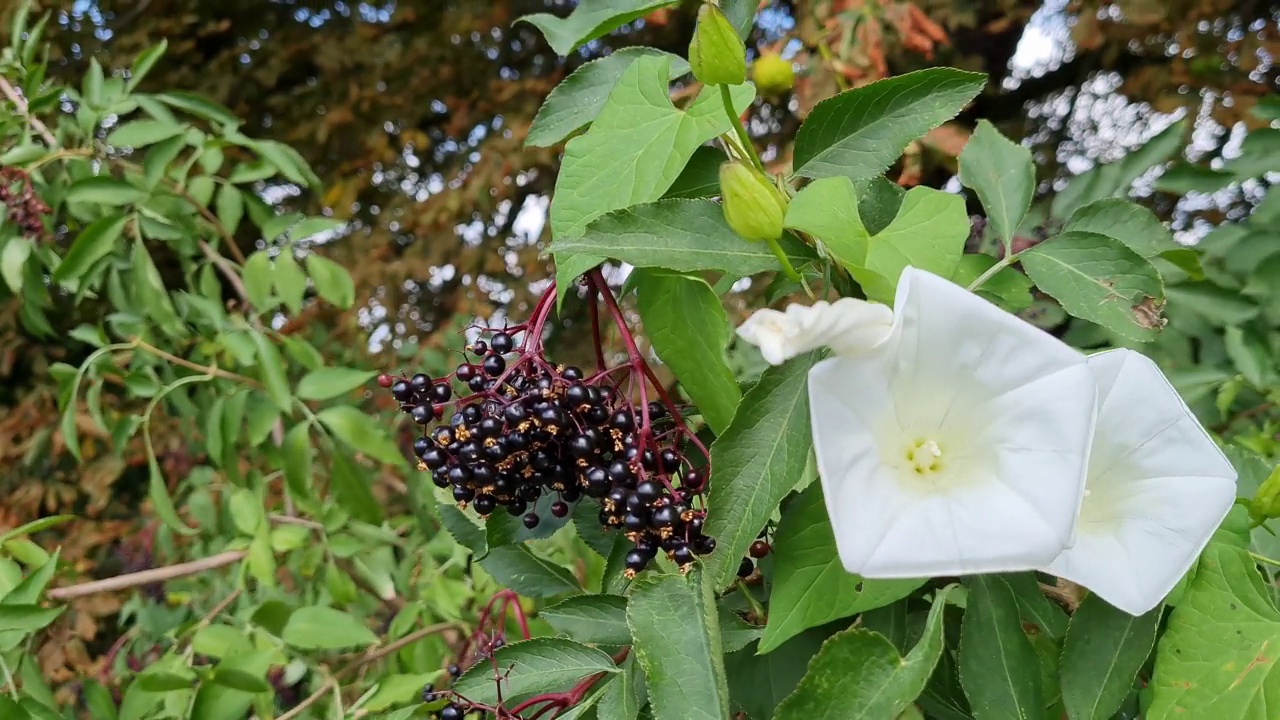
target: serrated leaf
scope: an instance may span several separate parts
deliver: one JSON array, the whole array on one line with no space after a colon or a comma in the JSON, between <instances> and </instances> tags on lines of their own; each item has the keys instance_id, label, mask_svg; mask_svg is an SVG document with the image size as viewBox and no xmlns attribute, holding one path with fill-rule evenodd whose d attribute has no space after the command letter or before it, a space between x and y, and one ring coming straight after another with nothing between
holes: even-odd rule
<instances>
[{"instance_id":1,"label":"serrated leaf","mask_svg":"<svg viewBox=\"0 0 1280 720\"><path fill-rule=\"evenodd\" d=\"M355 518L378 526L383 520L382 508L370 489L371 479L355 461L351 460L345 453L335 452L331 457L330 490L338 504Z\"/></svg>"},{"instance_id":2,"label":"serrated leaf","mask_svg":"<svg viewBox=\"0 0 1280 720\"><path fill-rule=\"evenodd\" d=\"M366 384L376 376L375 372L349 368L325 367L307 373L298 383L296 391L299 398L305 400L325 400L344 395Z\"/></svg>"},{"instance_id":3,"label":"serrated leaf","mask_svg":"<svg viewBox=\"0 0 1280 720\"><path fill-rule=\"evenodd\" d=\"M366 414L351 406L340 405L326 408L316 414L321 423L339 440L354 450L380 462L403 466L406 462L399 448L388 436L385 430L375 417Z\"/></svg>"},{"instance_id":4,"label":"serrated leaf","mask_svg":"<svg viewBox=\"0 0 1280 720\"><path fill-rule=\"evenodd\" d=\"M538 615L559 632L579 641L594 644L623 646L631 643L631 637L626 618L627 597L616 595L601 594L575 596L540 611Z\"/></svg>"},{"instance_id":5,"label":"serrated leaf","mask_svg":"<svg viewBox=\"0 0 1280 720\"><path fill-rule=\"evenodd\" d=\"M548 43L558 55L569 55L574 49L656 9L674 4L677 0L597 0L576 6L569 16L563 18L549 13L540 13L521 17L517 22L526 22L538 28L546 38Z\"/></svg>"},{"instance_id":6,"label":"serrated leaf","mask_svg":"<svg viewBox=\"0 0 1280 720\"><path fill-rule=\"evenodd\" d=\"M726 360L725 350L731 338L729 321L719 298L702 278L650 270L641 270L636 282L637 304L645 332L658 355L670 368L713 432L722 433L729 424L741 399L741 392Z\"/></svg>"},{"instance_id":7,"label":"serrated leaf","mask_svg":"<svg viewBox=\"0 0 1280 720\"><path fill-rule=\"evenodd\" d=\"M1112 607L1096 595L1089 594L1073 613L1063 646L1059 666L1062 696L1070 720L1107 720L1113 717L1133 688L1135 678L1153 649L1163 607L1158 607L1138 618Z\"/></svg>"},{"instance_id":8,"label":"serrated leaf","mask_svg":"<svg viewBox=\"0 0 1280 720\"><path fill-rule=\"evenodd\" d=\"M509 545L489 549L488 553L480 562L481 566L502 585L530 597L546 597L581 589L573 575L564 567L535 554L524 545Z\"/></svg>"},{"instance_id":9,"label":"serrated leaf","mask_svg":"<svg viewBox=\"0 0 1280 720\"><path fill-rule=\"evenodd\" d=\"M1280 646L1280 617L1254 561L1245 549L1214 542L1203 552L1195 575L1170 617L1156 650L1155 671L1150 683L1151 703L1145 717L1149 720L1169 720L1173 718L1245 718L1261 720L1272 716L1279 677L1275 647Z\"/></svg>"},{"instance_id":10,"label":"serrated leaf","mask_svg":"<svg viewBox=\"0 0 1280 720\"><path fill-rule=\"evenodd\" d=\"M552 90L540 108L529 129L525 145L531 147L551 147L590 123L597 117L618 80L636 58L644 56L668 56L670 60L669 79L673 80L689 71L688 63L681 58L653 48L643 47L622 48L607 56L583 64Z\"/></svg>"},{"instance_id":11,"label":"serrated leaf","mask_svg":"<svg viewBox=\"0 0 1280 720\"><path fill-rule=\"evenodd\" d=\"M904 580L869 580L846 572L840 562L820 483L813 483L786 507L773 542L774 572L767 625L758 652L768 653L804 630L890 604L906 596L925 583L925 578Z\"/></svg>"},{"instance_id":12,"label":"serrated leaf","mask_svg":"<svg viewBox=\"0 0 1280 720\"><path fill-rule=\"evenodd\" d=\"M556 255L558 278L564 278L566 260L591 259L589 264L576 271L578 275L608 257L640 267L657 267L679 272L718 270L742 277L781 268L766 243L752 243L741 238L728 225L718 204L710 200L662 200L611 213L592 223L583 236L554 241L549 249ZM813 259L812 253L798 241L786 236L779 242L791 263L799 267Z\"/></svg>"},{"instance_id":13,"label":"serrated leaf","mask_svg":"<svg viewBox=\"0 0 1280 720\"><path fill-rule=\"evenodd\" d=\"M847 267L865 267L870 236L860 217L856 190L853 182L844 176L817 179L805 186L789 203L785 218L785 227L805 233L821 241L831 256Z\"/></svg>"},{"instance_id":14,"label":"serrated leaf","mask_svg":"<svg viewBox=\"0 0 1280 720\"><path fill-rule=\"evenodd\" d=\"M839 94L817 104L806 118L796 137L793 162L797 174L811 178L842 176L855 180L876 176L888 168L902 153L908 144L955 116L982 91L986 83L986 75L949 68L931 68L884 79Z\"/></svg>"},{"instance_id":15,"label":"serrated leaf","mask_svg":"<svg viewBox=\"0 0 1280 720\"><path fill-rule=\"evenodd\" d=\"M609 681L597 706L597 715L600 720L636 720L642 707L647 703L647 690L643 671L633 655L629 655L622 665L621 670Z\"/></svg>"},{"instance_id":16,"label":"serrated leaf","mask_svg":"<svg viewBox=\"0 0 1280 720\"><path fill-rule=\"evenodd\" d=\"M1028 309L1033 302L1031 280L1024 274L1011 267L1007 267L998 271L992 277L988 277L975 293L998 305L1007 311L1015 313ZM963 287L967 287L997 262L995 258L983 254L969 253L962 256L950 278L952 282Z\"/></svg>"},{"instance_id":17,"label":"serrated leaf","mask_svg":"<svg viewBox=\"0 0 1280 720\"><path fill-rule=\"evenodd\" d=\"M816 352L794 358L783 365L767 369L758 382L745 396L728 429L716 439L711 449L713 473L711 478L705 533L717 539L717 550L706 559L705 571L708 583L718 588L726 587L735 576L740 560L781 501L800 481L812 448L806 375L820 357Z\"/></svg>"},{"instance_id":18,"label":"serrated leaf","mask_svg":"<svg viewBox=\"0 0 1280 720\"><path fill-rule=\"evenodd\" d=\"M663 199L696 199L714 197L720 195L719 178L720 166L729 159L720 148L712 145L704 145L697 148L679 175L663 195Z\"/></svg>"},{"instance_id":19,"label":"serrated leaf","mask_svg":"<svg viewBox=\"0 0 1280 720\"><path fill-rule=\"evenodd\" d=\"M942 616L951 587L936 592L922 635L916 646L904 656L883 636L858 627L844 631L829 638L810 662L808 671L793 693L781 703L774 717L778 720L808 720L812 718L860 720L875 720L899 717L924 690L944 648Z\"/></svg>"},{"instance_id":20,"label":"serrated leaf","mask_svg":"<svg viewBox=\"0 0 1280 720\"><path fill-rule=\"evenodd\" d=\"M355 298L354 283L350 275L344 267L312 252L305 258L305 266L318 294L339 309L349 309L354 304Z\"/></svg>"},{"instance_id":21,"label":"serrated leaf","mask_svg":"<svg viewBox=\"0 0 1280 720\"><path fill-rule=\"evenodd\" d=\"M1158 273L1148 261L1117 240L1097 233L1072 231L1061 234L1020 254L1021 264L1038 287L1059 302L1065 310L1075 316L1101 325L1130 340L1143 341L1154 339L1161 325L1157 313L1164 301L1164 290Z\"/></svg>"},{"instance_id":22,"label":"serrated leaf","mask_svg":"<svg viewBox=\"0 0 1280 720\"><path fill-rule=\"evenodd\" d=\"M962 197L925 187L916 187L907 192L903 198L897 216L883 230L871 237L868 246L865 268L870 274L853 272L869 298L889 304L893 301L897 281L903 269L909 265L945 277L951 277L959 264L969 232L969 224Z\"/></svg>"},{"instance_id":23,"label":"serrated leaf","mask_svg":"<svg viewBox=\"0 0 1280 720\"><path fill-rule=\"evenodd\" d=\"M1021 720L1037 720L1046 718L1039 664L1036 652L1022 629L1018 606L1012 591L1004 580L997 576L976 576L970 580L959 653L959 668L962 685L969 700L976 720L994 720L1006 718Z\"/></svg>"},{"instance_id":24,"label":"serrated leaf","mask_svg":"<svg viewBox=\"0 0 1280 720\"><path fill-rule=\"evenodd\" d=\"M960 178L962 183L976 192L987 215L987 219L1008 252L1011 246L1013 236L1029 209L1036 185L1035 169L1029 149L1007 139L988 121L980 120L975 131L970 137L959 157Z\"/></svg>"},{"instance_id":25,"label":"serrated leaf","mask_svg":"<svg viewBox=\"0 0 1280 720\"><path fill-rule=\"evenodd\" d=\"M646 677L650 703L657 718L671 718L723 720L729 717L728 691L713 583L701 567L697 567L686 575L651 575L637 579L633 584L627 608L627 618L634 644L633 649Z\"/></svg>"},{"instance_id":26,"label":"serrated leaf","mask_svg":"<svg viewBox=\"0 0 1280 720\"><path fill-rule=\"evenodd\" d=\"M817 628L802 633L765 655L757 655L757 647L753 645L727 655L725 661L730 693L731 712L745 712L750 720L771 719L784 699L790 695L805 675L808 665L830 633L830 628Z\"/></svg>"},{"instance_id":27,"label":"serrated leaf","mask_svg":"<svg viewBox=\"0 0 1280 720\"><path fill-rule=\"evenodd\" d=\"M1182 248L1174 239L1172 233L1149 209L1120 198L1108 198L1085 205L1074 212L1064 227L1064 231L1077 231L1097 233L1119 240L1136 253L1145 258L1150 258L1165 252Z\"/></svg>"},{"instance_id":28,"label":"serrated leaf","mask_svg":"<svg viewBox=\"0 0 1280 720\"><path fill-rule=\"evenodd\" d=\"M356 617L342 611L322 606L309 606L298 609L291 614L282 631L282 638L285 643L300 649L340 649L365 647L378 641L378 637Z\"/></svg>"},{"instance_id":29,"label":"serrated leaf","mask_svg":"<svg viewBox=\"0 0 1280 720\"><path fill-rule=\"evenodd\" d=\"M493 661L499 668L512 668L502 685L502 696L506 704L512 706L534 695L565 690L584 678L597 673L613 674L619 671L608 655L601 651L564 638L539 637L506 645L494 652ZM493 665L489 662L480 662L466 671L456 682L452 690L474 702L492 704L497 702L497 685L493 678Z\"/></svg>"},{"instance_id":30,"label":"serrated leaf","mask_svg":"<svg viewBox=\"0 0 1280 720\"><path fill-rule=\"evenodd\" d=\"M699 145L731 129L717 88L705 88L686 110L676 109L668 95L669 58L665 56L644 56L637 58L626 68L589 131L567 143L555 189L555 198L550 211L551 232L556 241L582 235L591 221L609 212L658 199L667 191ZM731 87L735 110L742 113L754 97L753 87L746 84ZM600 177L628 178L626 182L602 183Z\"/></svg>"},{"instance_id":31,"label":"serrated leaf","mask_svg":"<svg viewBox=\"0 0 1280 720\"><path fill-rule=\"evenodd\" d=\"M126 217L121 215L109 215L95 221L83 229L73 242L69 250L53 273L53 281L59 283L79 278L91 269L95 263L112 252L125 227Z\"/></svg>"},{"instance_id":32,"label":"serrated leaf","mask_svg":"<svg viewBox=\"0 0 1280 720\"><path fill-rule=\"evenodd\" d=\"M184 133L186 126L155 120L143 119L130 122L118 127L108 134L106 142L111 145L118 147L129 147L138 148L145 147Z\"/></svg>"}]
</instances>

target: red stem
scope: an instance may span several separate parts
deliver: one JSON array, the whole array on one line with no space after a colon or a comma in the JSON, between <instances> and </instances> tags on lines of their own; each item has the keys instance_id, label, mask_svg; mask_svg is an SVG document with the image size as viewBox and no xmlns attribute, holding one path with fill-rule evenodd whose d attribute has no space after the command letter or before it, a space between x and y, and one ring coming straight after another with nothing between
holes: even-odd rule
<instances>
[{"instance_id":1,"label":"red stem","mask_svg":"<svg viewBox=\"0 0 1280 720\"><path fill-rule=\"evenodd\" d=\"M606 371L606 364L603 352L603 344L600 330L598 306L596 296L598 291L593 284L589 296L589 311L594 341L597 367L597 372L600 373Z\"/></svg>"}]
</instances>

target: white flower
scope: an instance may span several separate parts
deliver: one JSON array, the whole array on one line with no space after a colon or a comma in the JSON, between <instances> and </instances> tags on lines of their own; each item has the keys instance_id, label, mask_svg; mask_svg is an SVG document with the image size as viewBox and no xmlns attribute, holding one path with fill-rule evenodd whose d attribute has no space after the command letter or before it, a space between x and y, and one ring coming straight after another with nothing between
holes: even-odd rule
<instances>
[{"instance_id":1,"label":"white flower","mask_svg":"<svg viewBox=\"0 0 1280 720\"><path fill-rule=\"evenodd\" d=\"M773 365L779 365L796 356L824 346L832 347L835 352L842 354L856 354L877 345L890 334L894 315L887 306L852 298L842 298L833 303L820 301L811 306L792 304L783 312L765 308L757 311L738 328L737 333L744 340L759 347L765 360Z\"/></svg>"},{"instance_id":2,"label":"white flower","mask_svg":"<svg viewBox=\"0 0 1280 720\"><path fill-rule=\"evenodd\" d=\"M1150 358L1129 350L1114 350L1090 356L1088 362L1097 379L1099 399L1097 426L1088 468L1086 491L1076 529L1076 543L1045 568L1045 572L1076 582L1128 614L1141 615L1158 605L1191 566L1231 507L1236 495L1236 472Z\"/></svg>"},{"instance_id":3,"label":"white flower","mask_svg":"<svg viewBox=\"0 0 1280 720\"><path fill-rule=\"evenodd\" d=\"M1096 386L1084 356L1044 332L955 285L928 272L907 267L898 283L893 331L887 340L862 355L832 357L817 364L808 375L815 450L825 497L843 567L850 572L873 578L927 577L1026 570L1044 566L1073 542L1073 530L1082 495L1096 403Z\"/></svg>"}]
</instances>

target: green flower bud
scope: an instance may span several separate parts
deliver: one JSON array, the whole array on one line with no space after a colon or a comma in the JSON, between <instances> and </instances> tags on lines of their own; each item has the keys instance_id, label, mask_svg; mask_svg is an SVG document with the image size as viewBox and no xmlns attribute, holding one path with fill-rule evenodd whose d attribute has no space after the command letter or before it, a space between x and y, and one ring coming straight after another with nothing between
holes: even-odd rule
<instances>
[{"instance_id":1,"label":"green flower bud","mask_svg":"<svg viewBox=\"0 0 1280 720\"><path fill-rule=\"evenodd\" d=\"M1249 512L1251 517L1258 523L1269 519L1280 517L1280 466L1277 466L1270 474L1268 478L1262 483L1250 504Z\"/></svg>"},{"instance_id":2,"label":"green flower bud","mask_svg":"<svg viewBox=\"0 0 1280 720\"><path fill-rule=\"evenodd\" d=\"M792 62L783 59L776 52L765 52L754 61L752 68L752 79L762 95L771 96L783 95L791 90L794 84L795 78Z\"/></svg>"},{"instance_id":3,"label":"green flower bud","mask_svg":"<svg viewBox=\"0 0 1280 720\"><path fill-rule=\"evenodd\" d=\"M721 166L719 178L720 182L724 217L733 230L746 239L754 241L776 240L782 236L786 208L788 203L786 196L762 174L739 162L727 162Z\"/></svg>"},{"instance_id":4,"label":"green flower bud","mask_svg":"<svg viewBox=\"0 0 1280 720\"><path fill-rule=\"evenodd\" d=\"M746 79L745 47L736 30L717 6L705 2L699 10L697 24L692 42L689 47L689 60L694 76L700 81L708 85L736 85L744 83Z\"/></svg>"}]
</instances>

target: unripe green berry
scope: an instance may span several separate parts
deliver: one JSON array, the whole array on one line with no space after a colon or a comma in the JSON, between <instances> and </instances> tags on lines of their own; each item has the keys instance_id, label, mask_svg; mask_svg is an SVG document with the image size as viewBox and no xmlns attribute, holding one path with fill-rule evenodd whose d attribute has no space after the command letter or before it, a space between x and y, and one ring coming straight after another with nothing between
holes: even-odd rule
<instances>
[{"instance_id":1,"label":"unripe green berry","mask_svg":"<svg viewBox=\"0 0 1280 720\"><path fill-rule=\"evenodd\" d=\"M754 241L776 240L782 235L787 201L785 195L762 174L742 163L732 161L721 165L720 178L723 210L726 221L734 231L746 239Z\"/></svg>"},{"instance_id":2,"label":"unripe green berry","mask_svg":"<svg viewBox=\"0 0 1280 720\"><path fill-rule=\"evenodd\" d=\"M782 95L790 91L794 84L795 76L791 61L783 60L777 52L765 52L754 61L752 68L752 79L760 93L767 96L775 96Z\"/></svg>"},{"instance_id":3,"label":"unripe green berry","mask_svg":"<svg viewBox=\"0 0 1280 720\"><path fill-rule=\"evenodd\" d=\"M733 26L717 6L705 2L699 10L697 24L689 49L689 61L694 76L700 81L708 85L736 85L744 83L746 79L745 47Z\"/></svg>"}]
</instances>

